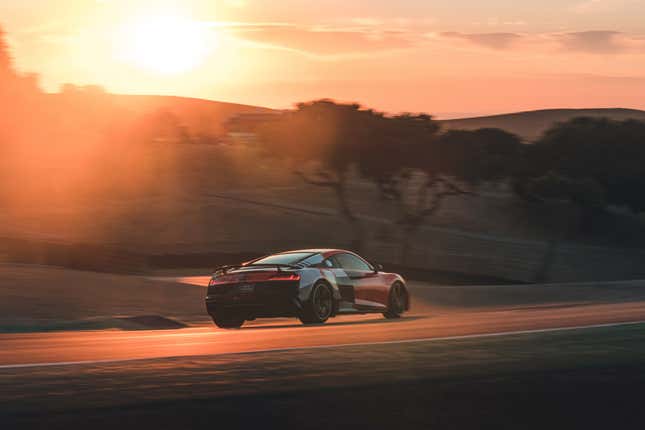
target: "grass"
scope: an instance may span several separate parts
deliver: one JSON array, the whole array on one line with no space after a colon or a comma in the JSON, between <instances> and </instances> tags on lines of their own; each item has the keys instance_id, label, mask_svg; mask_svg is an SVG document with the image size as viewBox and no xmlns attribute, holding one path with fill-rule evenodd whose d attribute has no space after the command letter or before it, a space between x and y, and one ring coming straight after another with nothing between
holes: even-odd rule
<instances>
[{"instance_id":1,"label":"grass","mask_svg":"<svg viewBox=\"0 0 645 430\"><path fill-rule=\"evenodd\" d=\"M204 288L180 283L155 281L136 276L105 274L39 266L0 265L0 331L35 331L65 329L126 328L137 326L131 322L117 317L157 315L186 322L203 321L206 317L203 306Z\"/></svg>"}]
</instances>

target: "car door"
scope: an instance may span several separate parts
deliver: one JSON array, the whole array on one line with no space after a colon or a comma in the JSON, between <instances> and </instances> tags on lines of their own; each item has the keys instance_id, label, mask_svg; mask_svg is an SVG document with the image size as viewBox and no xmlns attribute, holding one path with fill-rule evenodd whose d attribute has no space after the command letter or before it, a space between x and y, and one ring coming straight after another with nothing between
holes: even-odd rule
<instances>
[{"instance_id":1,"label":"car door","mask_svg":"<svg viewBox=\"0 0 645 430\"><path fill-rule=\"evenodd\" d=\"M332 272L334 276L341 298L341 302L339 305L339 310L343 311L354 309L355 295L353 282L348 274L340 265L340 264L334 255L324 260L324 261L320 266Z\"/></svg>"},{"instance_id":2,"label":"car door","mask_svg":"<svg viewBox=\"0 0 645 430\"><path fill-rule=\"evenodd\" d=\"M334 257L339 266L343 269L352 285L354 294L354 307L359 310L384 310L386 307L383 298L387 293L387 287L377 272L373 269L371 265L361 258L353 254L347 253L338 253Z\"/></svg>"}]
</instances>

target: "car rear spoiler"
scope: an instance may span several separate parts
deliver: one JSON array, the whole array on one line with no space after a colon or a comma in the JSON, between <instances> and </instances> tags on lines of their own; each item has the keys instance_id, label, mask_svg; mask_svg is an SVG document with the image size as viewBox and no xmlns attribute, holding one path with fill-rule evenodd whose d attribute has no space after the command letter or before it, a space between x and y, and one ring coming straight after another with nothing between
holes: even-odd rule
<instances>
[{"instance_id":1,"label":"car rear spoiler","mask_svg":"<svg viewBox=\"0 0 645 430\"><path fill-rule=\"evenodd\" d=\"M231 270L242 268L257 267L275 267L279 272L282 271L282 268L289 268L296 269L300 267L294 265L286 264L281 264L277 263L273 264L261 264L248 264L228 265L224 265L214 269L213 273L216 273L220 272L224 274Z\"/></svg>"}]
</instances>

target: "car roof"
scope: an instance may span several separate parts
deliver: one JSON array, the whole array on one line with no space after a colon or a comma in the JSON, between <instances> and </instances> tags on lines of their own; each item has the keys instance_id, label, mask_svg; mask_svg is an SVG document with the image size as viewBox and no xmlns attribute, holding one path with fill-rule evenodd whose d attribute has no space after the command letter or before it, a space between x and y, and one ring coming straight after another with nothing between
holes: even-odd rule
<instances>
[{"instance_id":1,"label":"car roof","mask_svg":"<svg viewBox=\"0 0 645 430\"><path fill-rule=\"evenodd\" d=\"M321 254L326 257L339 253L345 252L354 254L353 252L341 249L323 248L314 248L310 249L303 249L287 251L279 252L271 255L279 254L298 253L302 253Z\"/></svg>"}]
</instances>

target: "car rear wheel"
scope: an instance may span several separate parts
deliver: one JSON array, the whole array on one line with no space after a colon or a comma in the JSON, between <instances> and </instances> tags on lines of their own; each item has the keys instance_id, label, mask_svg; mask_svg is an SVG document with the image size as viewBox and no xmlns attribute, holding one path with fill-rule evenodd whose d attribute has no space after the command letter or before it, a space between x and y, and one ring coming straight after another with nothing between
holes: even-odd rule
<instances>
[{"instance_id":1,"label":"car rear wheel","mask_svg":"<svg viewBox=\"0 0 645 430\"><path fill-rule=\"evenodd\" d=\"M218 313L212 316L213 321L218 327L226 329L232 329L239 328L245 323L245 318L231 313Z\"/></svg>"},{"instance_id":2,"label":"car rear wheel","mask_svg":"<svg viewBox=\"0 0 645 430\"><path fill-rule=\"evenodd\" d=\"M407 306L407 292L405 288L401 283L398 282L391 286L388 304L388 311L382 314L388 319L393 319L400 318L405 311Z\"/></svg>"},{"instance_id":3,"label":"car rear wheel","mask_svg":"<svg viewBox=\"0 0 645 430\"><path fill-rule=\"evenodd\" d=\"M328 284L322 281L319 281L314 285L309 299L303 306L303 308L299 318L303 324L320 324L326 322L332 314L334 305L334 301L332 291Z\"/></svg>"}]
</instances>

